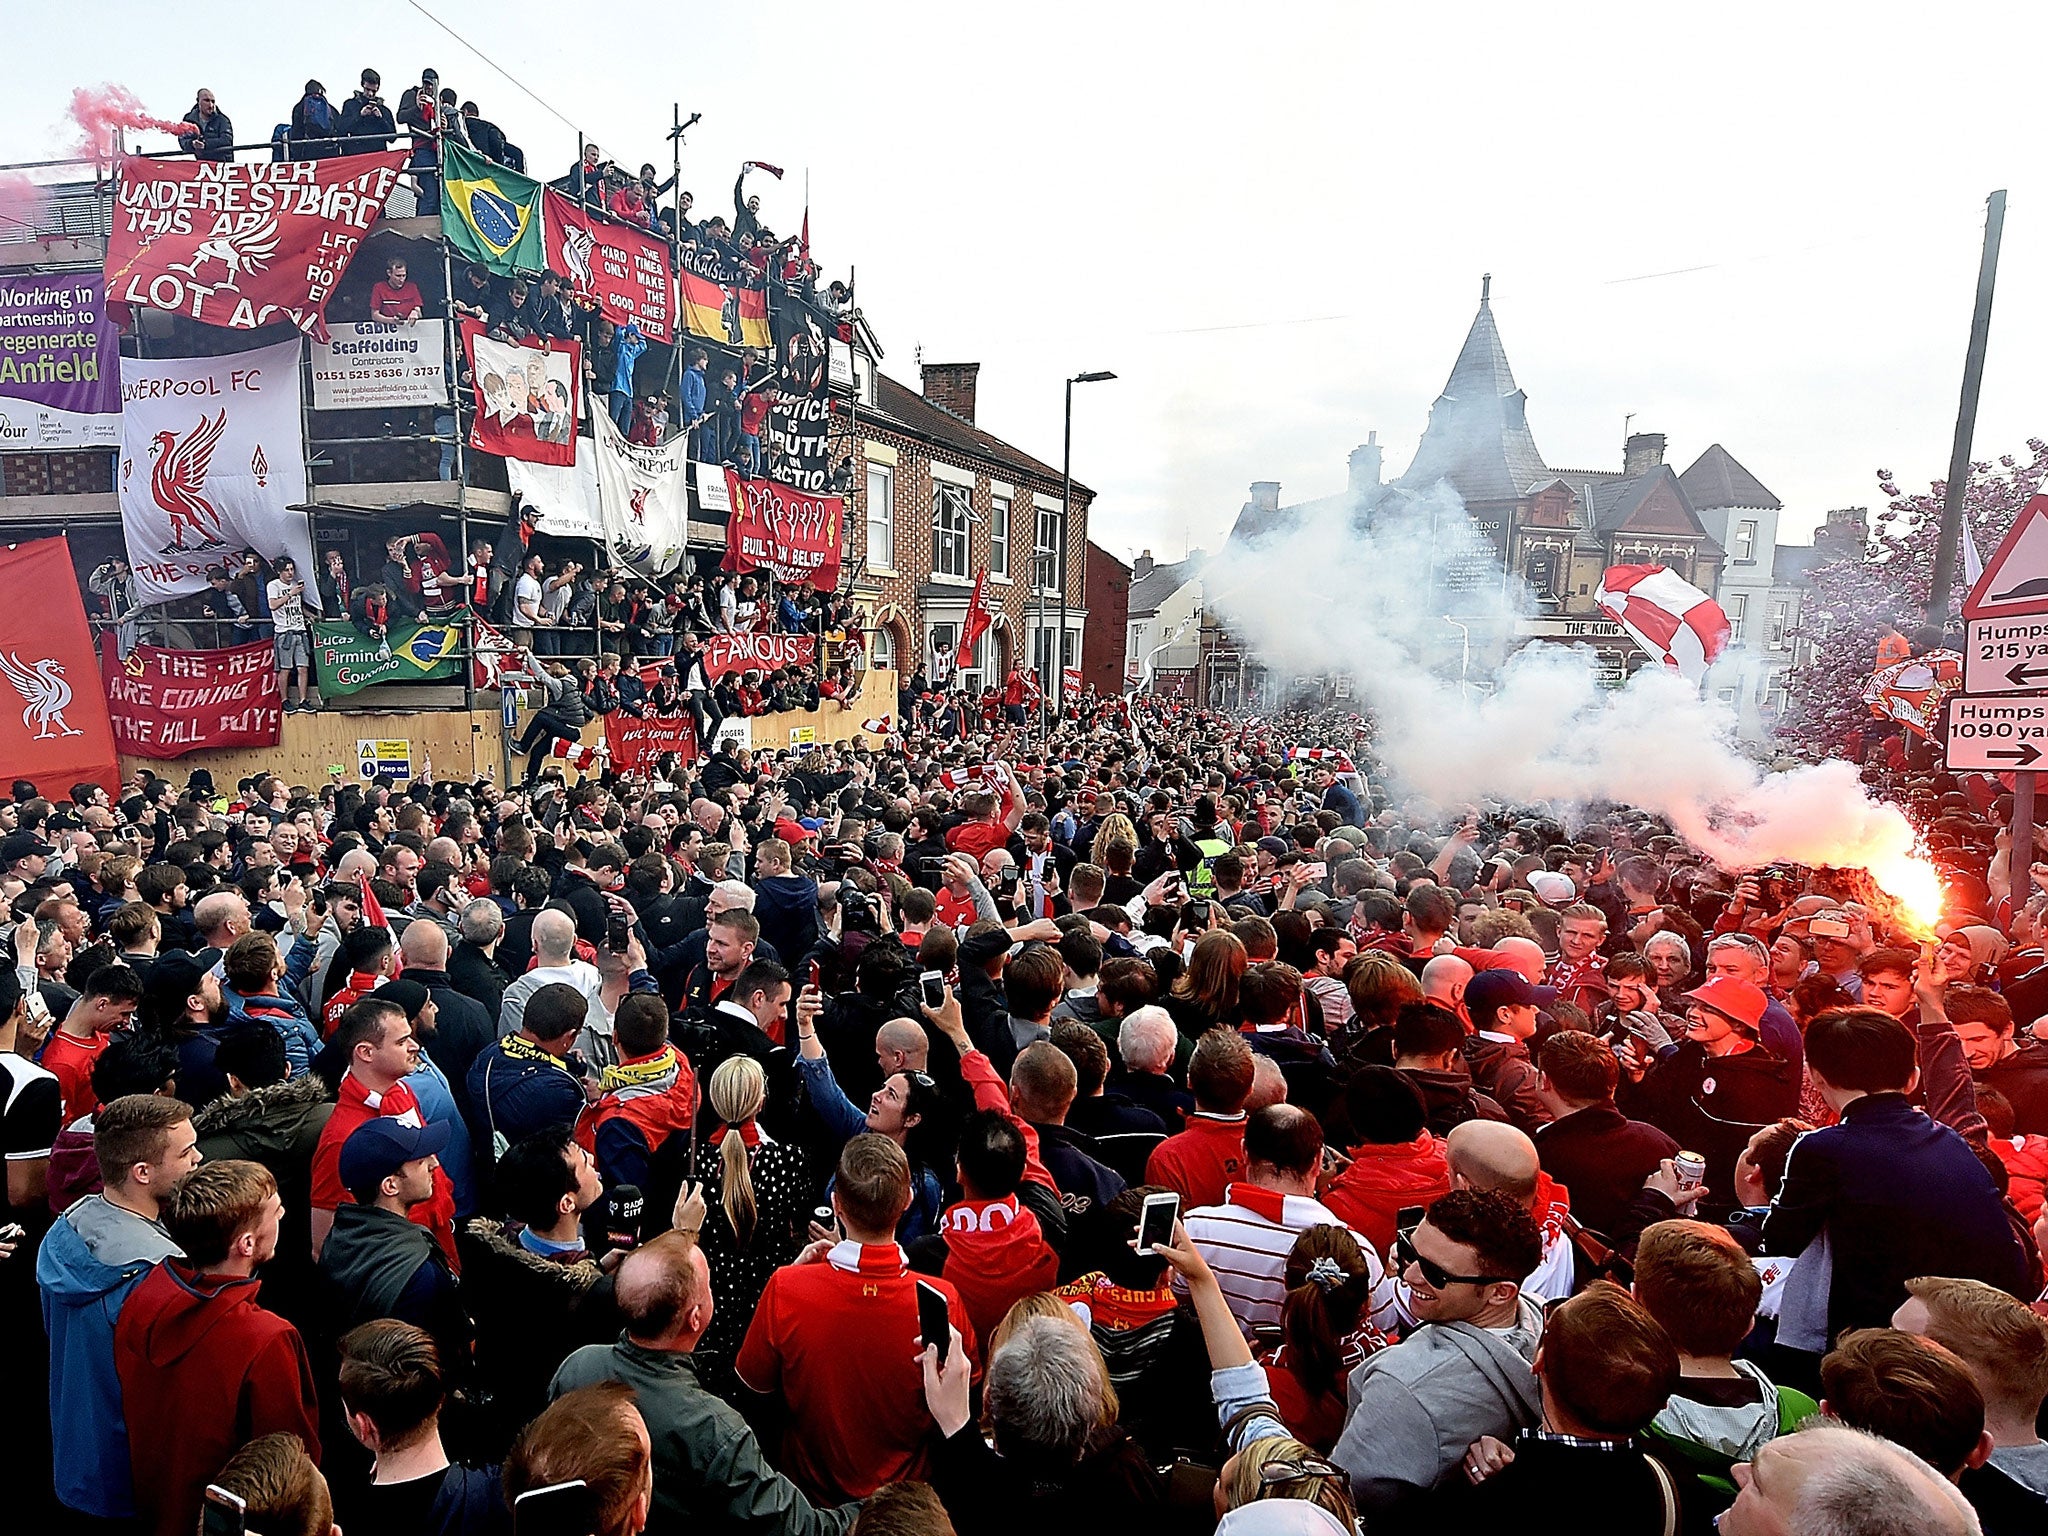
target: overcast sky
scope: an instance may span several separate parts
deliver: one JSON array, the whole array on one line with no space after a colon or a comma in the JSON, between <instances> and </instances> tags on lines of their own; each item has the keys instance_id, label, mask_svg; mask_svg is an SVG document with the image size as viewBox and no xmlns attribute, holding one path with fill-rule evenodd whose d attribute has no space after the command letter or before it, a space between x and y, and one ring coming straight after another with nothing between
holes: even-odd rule
<instances>
[{"instance_id":1,"label":"overcast sky","mask_svg":"<svg viewBox=\"0 0 2048 1536\"><path fill-rule=\"evenodd\" d=\"M1795 538L1832 506L1879 503L1876 468L1916 488L1946 471L1988 190L2012 193L1975 453L1990 458L2048 433L2048 174L2042 168L2038 71L2048 6L1972 4L1470 5L1055 3L988 13L956 4L571 6L516 0L424 0L503 74L403 0L299 8L218 0L197 9L99 0L22 6L9 18L10 90L0 109L0 161L35 159L61 148L71 87L110 79L174 118L208 85L248 141L285 118L309 74L343 100L365 63L382 71L389 101L428 64L525 147L539 175L566 171L581 129L617 159L666 163L670 102L703 114L683 160L700 211L725 211L740 159L784 165L788 180L760 184L770 225L795 230L808 168L814 246L832 272L852 264L891 376L916 385L916 358L981 361L979 423L1057 465L1063 376L1106 367L1121 379L1076 389L1074 472L1098 492L1092 535L1118 555L1216 546L1254 479L1278 479L1289 502L1340 488L1347 452L1376 428L1392 475L1404 467L1475 310L1483 270L1540 449L1556 467L1618 467L1624 422L1666 433L1679 468L1718 440L1783 499Z\"/></svg>"}]
</instances>

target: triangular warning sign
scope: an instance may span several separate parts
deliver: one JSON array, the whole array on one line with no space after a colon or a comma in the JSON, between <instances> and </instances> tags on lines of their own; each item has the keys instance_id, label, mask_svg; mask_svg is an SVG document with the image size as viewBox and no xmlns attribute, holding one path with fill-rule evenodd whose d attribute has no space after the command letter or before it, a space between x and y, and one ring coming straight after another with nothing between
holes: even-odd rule
<instances>
[{"instance_id":1,"label":"triangular warning sign","mask_svg":"<svg viewBox=\"0 0 2048 1536\"><path fill-rule=\"evenodd\" d=\"M2004 540L1988 561L1963 604L1963 615L1969 619L2009 617L2048 613L2048 494L2036 494L2025 504Z\"/></svg>"}]
</instances>

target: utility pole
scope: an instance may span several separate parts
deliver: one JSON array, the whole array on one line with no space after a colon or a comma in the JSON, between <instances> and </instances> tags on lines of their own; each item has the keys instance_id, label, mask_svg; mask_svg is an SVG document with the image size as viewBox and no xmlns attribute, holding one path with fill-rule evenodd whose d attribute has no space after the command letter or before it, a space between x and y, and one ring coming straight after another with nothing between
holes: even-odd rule
<instances>
[{"instance_id":1,"label":"utility pole","mask_svg":"<svg viewBox=\"0 0 2048 1536\"><path fill-rule=\"evenodd\" d=\"M1946 625L1965 510L1976 415L1979 401L2007 193L2003 188L1989 195L1979 275L1956 424L1925 621L1930 626Z\"/></svg>"}]
</instances>

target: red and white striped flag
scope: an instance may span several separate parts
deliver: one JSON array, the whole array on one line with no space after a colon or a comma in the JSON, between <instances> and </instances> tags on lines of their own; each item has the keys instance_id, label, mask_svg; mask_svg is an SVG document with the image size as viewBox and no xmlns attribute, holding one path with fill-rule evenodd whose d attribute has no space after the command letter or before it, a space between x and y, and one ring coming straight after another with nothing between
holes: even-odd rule
<instances>
[{"instance_id":1,"label":"red and white striped flag","mask_svg":"<svg viewBox=\"0 0 2048 1536\"><path fill-rule=\"evenodd\" d=\"M1731 627L1725 612L1711 597L1662 565L1611 566L1604 572L1596 599L1654 660L1697 684L1730 641Z\"/></svg>"},{"instance_id":2,"label":"red and white striped flag","mask_svg":"<svg viewBox=\"0 0 2048 1536\"><path fill-rule=\"evenodd\" d=\"M891 716L885 715L873 719L863 720L861 728L865 734L879 735L888 735L891 730Z\"/></svg>"},{"instance_id":3,"label":"red and white striped flag","mask_svg":"<svg viewBox=\"0 0 2048 1536\"><path fill-rule=\"evenodd\" d=\"M753 160L743 162L742 171L757 169L763 170L779 180L785 175L783 168L764 162Z\"/></svg>"},{"instance_id":4,"label":"red and white striped flag","mask_svg":"<svg viewBox=\"0 0 2048 1536\"><path fill-rule=\"evenodd\" d=\"M1289 761L1304 761L1316 763L1341 773L1356 772L1354 762L1348 754L1338 749L1308 748L1296 746L1289 749L1288 755Z\"/></svg>"},{"instance_id":5,"label":"red and white striped flag","mask_svg":"<svg viewBox=\"0 0 2048 1536\"><path fill-rule=\"evenodd\" d=\"M508 637L485 620L474 619L472 631L473 685L478 690L497 689L508 671L506 662L515 649Z\"/></svg>"},{"instance_id":6,"label":"red and white striped flag","mask_svg":"<svg viewBox=\"0 0 2048 1536\"><path fill-rule=\"evenodd\" d=\"M964 789L985 787L989 778L989 770L986 764L973 764L965 767L945 770L939 776L941 784L950 791L957 792Z\"/></svg>"},{"instance_id":7,"label":"red and white striped flag","mask_svg":"<svg viewBox=\"0 0 2048 1536\"><path fill-rule=\"evenodd\" d=\"M583 772L590 772L608 757L608 750L602 742L587 746L575 741L557 737L550 746L550 757L564 761Z\"/></svg>"}]
</instances>

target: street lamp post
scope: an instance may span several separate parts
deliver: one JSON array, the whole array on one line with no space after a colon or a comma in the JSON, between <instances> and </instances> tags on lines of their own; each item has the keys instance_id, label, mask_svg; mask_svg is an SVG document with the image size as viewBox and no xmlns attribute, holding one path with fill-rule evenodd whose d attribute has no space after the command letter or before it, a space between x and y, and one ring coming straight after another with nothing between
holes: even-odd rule
<instances>
[{"instance_id":1,"label":"street lamp post","mask_svg":"<svg viewBox=\"0 0 2048 1536\"><path fill-rule=\"evenodd\" d=\"M1064 717L1064 646L1067 629L1067 608L1066 567L1071 494L1071 438L1073 385L1114 380L1115 372L1103 370L1082 373L1066 379L1063 439L1063 484L1057 542L1053 565L1059 593L1059 636L1049 647L1055 687L1052 691L1055 711ZM1045 631L1044 587L1040 586L1038 600L1038 627L1041 634ZM1044 692L1041 696L1041 734L1046 734Z\"/></svg>"}]
</instances>

